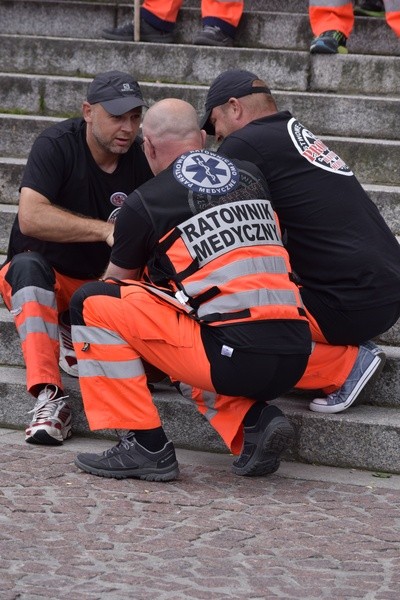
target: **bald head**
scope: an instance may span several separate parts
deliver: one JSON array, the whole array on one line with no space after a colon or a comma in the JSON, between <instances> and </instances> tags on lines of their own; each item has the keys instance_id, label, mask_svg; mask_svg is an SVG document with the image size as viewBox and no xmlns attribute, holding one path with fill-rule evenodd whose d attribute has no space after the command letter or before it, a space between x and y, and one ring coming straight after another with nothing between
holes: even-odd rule
<instances>
[{"instance_id":1,"label":"bald head","mask_svg":"<svg viewBox=\"0 0 400 600\"><path fill-rule=\"evenodd\" d=\"M182 153L203 148L205 141L205 133L200 130L197 113L192 105L180 99L169 98L159 101L147 110L143 120L142 129L145 142L144 148L152 170L156 174L167 167Z\"/></svg>"}]
</instances>

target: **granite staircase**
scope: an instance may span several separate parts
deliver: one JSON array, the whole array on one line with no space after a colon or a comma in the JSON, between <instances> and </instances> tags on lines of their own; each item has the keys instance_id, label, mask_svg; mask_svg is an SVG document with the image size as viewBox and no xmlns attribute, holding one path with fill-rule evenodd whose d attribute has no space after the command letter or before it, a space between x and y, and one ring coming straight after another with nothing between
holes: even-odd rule
<instances>
[{"instance_id":1,"label":"granite staircase","mask_svg":"<svg viewBox=\"0 0 400 600\"><path fill-rule=\"evenodd\" d=\"M29 149L36 135L51 123L78 114L88 83L96 73L112 69L126 70L135 74L149 103L168 97L179 97L191 102L201 115L208 85L219 72L227 68L240 66L259 73L270 85L281 109L288 109L339 153L351 166L396 235L400 236L400 43L382 19L357 18L354 31L349 41L349 55L311 56L308 50L311 37L307 13L308 0L247 0L234 48L199 47L192 44L193 33L200 25L199 1L188 0L181 11L177 25L177 43L172 45L147 44L139 42L114 42L101 39L101 29L126 22L133 15L130 2L49 0L0 0L0 254L5 254L11 225L17 209L19 183ZM315 414L308 410L309 394L299 394L277 399L297 429L297 441L287 458L293 460L367 470L400 473L400 323L379 339L389 358L366 403L337 415ZM24 428L33 402L25 389L25 374L18 339L9 312L0 306L0 426ZM216 434L191 405L169 387L161 385L156 388L154 399L168 432L177 446L225 453L226 448ZM76 379L65 375L65 385L74 409L74 431L89 434Z\"/></svg>"}]
</instances>

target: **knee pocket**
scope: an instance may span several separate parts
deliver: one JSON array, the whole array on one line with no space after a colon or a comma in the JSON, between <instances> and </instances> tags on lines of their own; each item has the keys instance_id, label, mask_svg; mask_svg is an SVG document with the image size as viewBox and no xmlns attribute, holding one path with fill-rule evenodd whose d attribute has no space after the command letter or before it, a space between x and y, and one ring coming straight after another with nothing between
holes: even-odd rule
<instances>
[{"instance_id":1,"label":"knee pocket","mask_svg":"<svg viewBox=\"0 0 400 600\"><path fill-rule=\"evenodd\" d=\"M27 286L33 286L48 290L53 290L55 285L55 275L51 266L45 258L40 254L36 252L24 252L17 255L11 260L5 279L12 289L14 293Z\"/></svg>"}]
</instances>

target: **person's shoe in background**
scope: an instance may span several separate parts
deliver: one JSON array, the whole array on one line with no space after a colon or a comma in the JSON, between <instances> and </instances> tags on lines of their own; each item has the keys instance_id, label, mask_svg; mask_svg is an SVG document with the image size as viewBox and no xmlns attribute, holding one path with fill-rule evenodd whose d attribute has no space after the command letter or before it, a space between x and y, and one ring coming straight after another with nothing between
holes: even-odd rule
<instances>
[{"instance_id":1,"label":"person's shoe in background","mask_svg":"<svg viewBox=\"0 0 400 600\"><path fill-rule=\"evenodd\" d=\"M233 39L229 36L224 33L218 26L213 26L207 25L203 27L201 32L196 35L193 41L194 45L221 46L229 47L233 46Z\"/></svg>"},{"instance_id":2,"label":"person's shoe in background","mask_svg":"<svg viewBox=\"0 0 400 600\"><path fill-rule=\"evenodd\" d=\"M361 0L354 8L354 14L360 16L366 16L380 18L385 18L385 10L384 5L382 0Z\"/></svg>"},{"instance_id":3,"label":"person's shoe in background","mask_svg":"<svg viewBox=\"0 0 400 600\"><path fill-rule=\"evenodd\" d=\"M168 31L164 31L154 27L141 18L140 21L140 42L165 43L174 43L174 36L172 32ZM134 29L133 22L128 23L119 27L111 29L105 29L101 32L104 39L120 41L134 41Z\"/></svg>"},{"instance_id":4,"label":"person's shoe in background","mask_svg":"<svg viewBox=\"0 0 400 600\"><path fill-rule=\"evenodd\" d=\"M310 48L310 54L347 54L348 52L346 47L347 39L342 32L334 30L329 30L321 34L313 39Z\"/></svg>"}]
</instances>

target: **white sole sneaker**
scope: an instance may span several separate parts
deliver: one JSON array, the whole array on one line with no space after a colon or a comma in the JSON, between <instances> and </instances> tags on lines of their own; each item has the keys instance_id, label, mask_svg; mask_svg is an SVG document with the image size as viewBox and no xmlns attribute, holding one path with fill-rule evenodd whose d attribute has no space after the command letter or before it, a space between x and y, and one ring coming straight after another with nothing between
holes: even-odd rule
<instances>
[{"instance_id":1,"label":"white sole sneaker","mask_svg":"<svg viewBox=\"0 0 400 600\"><path fill-rule=\"evenodd\" d=\"M360 400L360 395L373 376L378 377L382 370L386 361L386 355L381 351L375 355L375 358L364 372L351 392L348 396L345 402L331 405L327 404L326 398L316 398L308 405L311 411L330 414L341 412L347 409L354 404L356 400Z\"/></svg>"}]
</instances>

